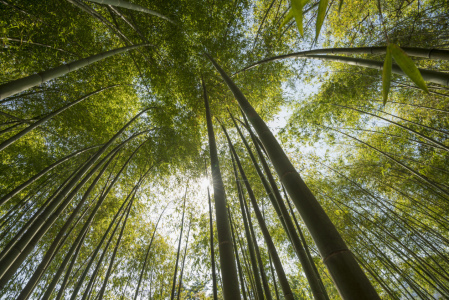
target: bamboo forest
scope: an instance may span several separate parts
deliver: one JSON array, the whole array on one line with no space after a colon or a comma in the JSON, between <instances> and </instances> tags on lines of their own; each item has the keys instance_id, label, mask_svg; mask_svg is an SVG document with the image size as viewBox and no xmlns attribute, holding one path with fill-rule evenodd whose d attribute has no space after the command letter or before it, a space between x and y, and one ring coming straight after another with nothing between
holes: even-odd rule
<instances>
[{"instance_id":1,"label":"bamboo forest","mask_svg":"<svg viewBox=\"0 0 449 300\"><path fill-rule=\"evenodd\" d=\"M449 299L449 0L14 0L0 0L0 299L113 299L294 300Z\"/></svg>"}]
</instances>

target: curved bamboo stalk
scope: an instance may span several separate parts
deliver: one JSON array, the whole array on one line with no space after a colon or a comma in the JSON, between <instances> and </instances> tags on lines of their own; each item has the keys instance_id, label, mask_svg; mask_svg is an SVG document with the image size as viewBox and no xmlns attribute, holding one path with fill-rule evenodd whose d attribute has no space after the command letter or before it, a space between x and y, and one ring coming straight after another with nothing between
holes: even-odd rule
<instances>
[{"instance_id":1,"label":"curved bamboo stalk","mask_svg":"<svg viewBox=\"0 0 449 300\"><path fill-rule=\"evenodd\" d=\"M248 70L265 63L280 60L287 58L307 58L338 62L380 70L384 69L383 68L383 62L379 61L371 60L367 59L346 57L340 56L324 55L320 55L308 54L309 51L305 51L296 53L271 57L252 64L233 74L236 74ZM449 86L449 74L447 73L424 69L418 68L424 80L442 85ZM393 73L401 75L406 75L399 66L393 63L392 70ZM449 53L449 51L445 50L444 51Z\"/></svg>"},{"instance_id":2,"label":"curved bamboo stalk","mask_svg":"<svg viewBox=\"0 0 449 300\"><path fill-rule=\"evenodd\" d=\"M105 90L115 87L120 85L112 85L95 91L88 94L50 113L44 117L37 121L33 123L29 126L0 144L0 151L4 150L7 147L16 141L23 137L37 127L41 125L50 119L54 117L78 103L88 98Z\"/></svg>"},{"instance_id":3,"label":"curved bamboo stalk","mask_svg":"<svg viewBox=\"0 0 449 300\"><path fill-rule=\"evenodd\" d=\"M304 182L291 163L274 136L268 127L248 101L240 90L231 79L217 63L208 55L207 55L230 89L241 107L254 127L267 151L272 162L281 181L285 186L288 192L315 241L323 259L343 299L364 299L369 300L374 299L378 300L379 296L360 267L333 224L319 203Z\"/></svg>"},{"instance_id":4,"label":"curved bamboo stalk","mask_svg":"<svg viewBox=\"0 0 449 300\"><path fill-rule=\"evenodd\" d=\"M237 271L232 243L232 239L230 231L229 218L227 214L225 192L219 164L216 144L210 112L206 87L203 80L203 93L206 110L206 115L211 164L214 192L217 229L219 245L219 249L223 287L223 295L225 300L241 300L240 295Z\"/></svg>"},{"instance_id":5,"label":"curved bamboo stalk","mask_svg":"<svg viewBox=\"0 0 449 300\"><path fill-rule=\"evenodd\" d=\"M127 2L123 0L89 0L87 1L114 6L142 12L156 16L166 20L174 24L176 24L174 21L167 17L157 12L143 7L139 5Z\"/></svg>"},{"instance_id":6,"label":"curved bamboo stalk","mask_svg":"<svg viewBox=\"0 0 449 300\"><path fill-rule=\"evenodd\" d=\"M0 100L4 99L8 97L28 89L50 80L54 79L81 68L93 63L114 55L120 53L140 47L145 46L150 46L147 44L141 44L132 46L119 48L101 53L54 68L32 75L0 85Z\"/></svg>"}]
</instances>

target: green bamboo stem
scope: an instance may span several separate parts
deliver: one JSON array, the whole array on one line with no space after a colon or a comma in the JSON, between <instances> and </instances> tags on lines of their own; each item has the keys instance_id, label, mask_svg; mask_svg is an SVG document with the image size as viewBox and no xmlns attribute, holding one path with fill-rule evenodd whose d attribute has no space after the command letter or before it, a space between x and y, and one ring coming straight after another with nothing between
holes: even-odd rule
<instances>
[{"instance_id":1,"label":"green bamboo stem","mask_svg":"<svg viewBox=\"0 0 449 300\"><path fill-rule=\"evenodd\" d=\"M177 295L177 300L180 300L181 291L182 287L183 273L184 273L185 261L188 247L188 243L191 226L191 221L189 222L189 226L188 228L186 242L184 251L183 260L181 266L180 280L179 281Z\"/></svg>"},{"instance_id":2,"label":"green bamboo stem","mask_svg":"<svg viewBox=\"0 0 449 300\"><path fill-rule=\"evenodd\" d=\"M230 223L231 231L233 242L234 250L237 263L238 273L240 281L243 298L245 300L247 300L244 281L243 276L243 272L241 267L240 260L238 253L236 241L235 237L233 221L232 216L228 205L227 210L228 208L228 214L230 218Z\"/></svg>"},{"instance_id":3,"label":"green bamboo stem","mask_svg":"<svg viewBox=\"0 0 449 300\"><path fill-rule=\"evenodd\" d=\"M248 70L265 63L280 60L287 58L307 58L329 61L333 61L353 65L381 70L383 69L383 62L367 59L328 55L315 55L311 53L309 55L309 51L295 53L268 58L252 64L237 72L237 73ZM449 75L448 73L418 68L424 80L438 84L449 86ZM406 75L398 65L394 64L392 66L392 72L401 75ZM445 51L437 56L439 56L447 58L449 51L445 50L439 50L437 51ZM416 50L414 53L418 54L420 52ZM427 49L423 51L432 50L433 49ZM318 50L319 51L323 51L326 49ZM434 51L430 51L431 54Z\"/></svg>"},{"instance_id":4,"label":"green bamboo stem","mask_svg":"<svg viewBox=\"0 0 449 300\"><path fill-rule=\"evenodd\" d=\"M319 250L324 262L328 269L343 299L364 299L368 300L375 299L379 299L377 293L360 267L333 224L319 203L304 182L293 166L270 130L239 89L231 79L213 59L208 56L211 61L226 83L257 132L276 170L280 179L301 215Z\"/></svg>"},{"instance_id":5,"label":"green bamboo stem","mask_svg":"<svg viewBox=\"0 0 449 300\"><path fill-rule=\"evenodd\" d=\"M263 217L260 211L252 189L247 178L242 166L239 158L235 150L224 126L222 124L222 128L225 134L230 148L234 157L241 176L244 183L251 202L258 222L266 243L269 252L273 260L273 261L285 299L293 299L293 293L291 289L286 276L282 265L276 249L273 242L270 234L263 219ZM251 213L247 210L248 215Z\"/></svg>"},{"instance_id":6,"label":"green bamboo stem","mask_svg":"<svg viewBox=\"0 0 449 300\"><path fill-rule=\"evenodd\" d=\"M232 240L229 223L229 219L226 208L226 200L224 186L220 170L216 144L209 106L206 87L203 80L203 93L206 110L206 115L211 163L212 175L214 191L216 219L219 247L220 260L223 285L223 295L225 300L240 300L240 292L237 271L232 243Z\"/></svg>"},{"instance_id":7,"label":"green bamboo stem","mask_svg":"<svg viewBox=\"0 0 449 300\"><path fill-rule=\"evenodd\" d=\"M304 235L298 222L286 192L284 186L282 186L285 197L291 214L295 223L297 230L298 231L308 259L314 271L314 272L318 278L323 290L325 291L325 287L320 275L320 274L316 266L312 256L310 252L309 247L306 240Z\"/></svg>"},{"instance_id":8,"label":"green bamboo stem","mask_svg":"<svg viewBox=\"0 0 449 300\"><path fill-rule=\"evenodd\" d=\"M45 271L48 267L52 260L61 241L65 235L66 231L72 222L87 200L90 194L110 164L118 153L119 152L115 152L108 161L93 181L83 196L81 200L77 205L63 226L60 230L46 253L25 287L22 290L17 299L25 300L29 298L35 287ZM84 232L93 217L97 211L102 202L103 196L98 202L96 206L91 214L91 217L87 221L85 226L83 227L82 232Z\"/></svg>"},{"instance_id":9,"label":"green bamboo stem","mask_svg":"<svg viewBox=\"0 0 449 300\"><path fill-rule=\"evenodd\" d=\"M88 1L97 3L101 4L112 5L110 6L120 7L136 11L138 11L153 15L159 17L168 21L174 24L177 24L169 18L157 12L143 7L139 5L127 2L123 0L88 0Z\"/></svg>"},{"instance_id":10,"label":"green bamboo stem","mask_svg":"<svg viewBox=\"0 0 449 300\"><path fill-rule=\"evenodd\" d=\"M177 254L174 272L172 286L171 296L171 300L174 300L175 291L176 287L177 273L179 258L181 246L182 236L184 226L185 208L186 201L187 195L187 186L186 188L183 204L183 211L182 216L180 233L179 237Z\"/></svg>"},{"instance_id":11,"label":"green bamboo stem","mask_svg":"<svg viewBox=\"0 0 449 300\"><path fill-rule=\"evenodd\" d=\"M99 89L84 96L50 113L44 117L37 121L32 124L13 136L6 140L0 143L0 151L4 150L7 147L18 140L23 137L30 132L47 121L68 109L76 104L77 104L88 98L105 90L118 86L119 85L114 85Z\"/></svg>"},{"instance_id":12,"label":"green bamboo stem","mask_svg":"<svg viewBox=\"0 0 449 300\"><path fill-rule=\"evenodd\" d=\"M243 191L239 181L239 177L236 168L233 154L231 153L231 157L235 179L235 184L236 182L237 187L239 202L241 210L242 218L244 225L249 254L250 254L250 260L254 278L255 289L252 290L257 294L257 299L264 299L264 295L260 277L259 269L258 269L255 250L253 239L252 239L250 230L249 225L248 217L245 208L245 200L243 195Z\"/></svg>"},{"instance_id":13,"label":"green bamboo stem","mask_svg":"<svg viewBox=\"0 0 449 300\"><path fill-rule=\"evenodd\" d=\"M314 298L316 299L329 300L327 293L318 276L314 271L308 259L303 246L295 229L293 222L288 213L288 211L283 201L276 183L272 175L268 165L258 145L255 141L255 137L248 123L246 127L250 134L263 167L270 183L271 190L264 175L261 171L249 145L242 133L233 116L231 115L235 126L237 129L241 138L245 145L258 174L261 179L266 190L269 195L273 193L271 197L269 197L275 208L277 207L276 211L280 219L284 221L284 228L289 237L299 259L312 291ZM246 123L247 121L243 114Z\"/></svg>"},{"instance_id":14,"label":"green bamboo stem","mask_svg":"<svg viewBox=\"0 0 449 300\"><path fill-rule=\"evenodd\" d=\"M134 195L130 202L123 224L116 243L113 252L107 272L102 286L99 293L97 297L101 300L103 298L107 285L107 283L111 274L114 262L117 252L119 246L122 238L123 234L129 215L136 193L134 193Z\"/></svg>"},{"instance_id":15,"label":"green bamboo stem","mask_svg":"<svg viewBox=\"0 0 449 300\"><path fill-rule=\"evenodd\" d=\"M95 249L89 257L87 265L82 274L78 278L78 282L74 286L72 294L71 299L75 299L78 293L82 286L82 284L88 273L93 263L95 258L98 254L101 249L101 247L106 239L109 233L112 229L117 218L121 215L123 216L122 212L125 208L126 211L125 205L129 205L128 201L131 197L138 186L138 184L133 187L133 188L127 196L110 223L107 229L103 235L99 243ZM51 291L56 285L59 279L55 275L51 284L47 289L48 297L51 295ZM60 292L64 289L64 287L61 287ZM117 224L120 223L121 217L120 218ZM59 271L55 274L58 275ZM61 268L61 272L64 270Z\"/></svg>"},{"instance_id":16,"label":"green bamboo stem","mask_svg":"<svg viewBox=\"0 0 449 300\"><path fill-rule=\"evenodd\" d=\"M216 300L218 296L217 291L217 282L216 278L215 261L214 242L213 225L212 210L210 192L209 187L207 187L208 198L209 210L209 221L210 241L210 246L211 266L212 277L213 291L213 299ZM207 172L207 166L206 168L206 174Z\"/></svg>"},{"instance_id":17,"label":"green bamboo stem","mask_svg":"<svg viewBox=\"0 0 449 300\"><path fill-rule=\"evenodd\" d=\"M97 145L80 150L73 153L57 161L44 169L17 187L0 199L0 206L4 204L21 191L25 188L29 186L31 184L35 182L44 175L59 165L73 157L78 156L78 155L90 150L101 146L102 145Z\"/></svg>"},{"instance_id":18,"label":"green bamboo stem","mask_svg":"<svg viewBox=\"0 0 449 300\"><path fill-rule=\"evenodd\" d=\"M149 255L152 245L159 223L165 211L171 203L170 201L165 207L159 217L156 224L152 234L152 236L146 252L145 258L143 263L142 270L140 274L138 283L137 287L135 291L134 300L136 300L137 299L140 287L143 277L146 265Z\"/></svg>"},{"instance_id":19,"label":"green bamboo stem","mask_svg":"<svg viewBox=\"0 0 449 300\"><path fill-rule=\"evenodd\" d=\"M82 59L45 71L19 79L0 85L0 101L8 97L36 86L47 81L60 77L68 73L76 70L116 54L121 53L140 47L150 45L143 44L120 48L108 51Z\"/></svg>"},{"instance_id":20,"label":"green bamboo stem","mask_svg":"<svg viewBox=\"0 0 449 300\"><path fill-rule=\"evenodd\" d=\"M145 109L134 117L99 150L75 175L72 179L52 201L42 214L36 220L31 226L29 230L22 236L13 249L7 254L2 256L0 267L0 286L3 286L11 277L20 264L25 258L27 254L34 248L34 246L47 231L56 220L62 212L68 205L77 193L101 165L101 163L96 165L78 184L78 182L89 169L99 158L106 150L125 130L136 119L148 109ZM151 130L147 130L132 136L120 144L119 147L123 147L126 143L140 135ZM115 151L111 151L103 160L108 158ZM21 259L16 262L20 255ZM116 147L116 152L120 149ZM14 263L14 268L10 268Z\"/></svg>"}]
</instances>

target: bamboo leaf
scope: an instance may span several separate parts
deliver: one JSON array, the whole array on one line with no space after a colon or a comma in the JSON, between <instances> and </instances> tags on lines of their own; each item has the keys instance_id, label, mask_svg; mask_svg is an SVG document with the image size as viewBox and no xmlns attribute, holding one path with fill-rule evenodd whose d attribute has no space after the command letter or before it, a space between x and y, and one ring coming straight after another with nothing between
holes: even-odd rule
<instances>
[{"instance_id":1,"label":"bamboo leaf","mask_svg":"<svg viewBox=\"0 0 449 300\"><path fill-rule=\"evenodd\" d=\"M428 89L420 72L416 66L411 58L398 46L394 44L389 45L392 56L396 62L402 70L418 87L422 89L428 94Z\"/></svg>"},{"instance_id":2,"label":"bamboo leaf","mask_svg":"<svg viewBox=\"0 0 449 300\"><path fill-rule=\"evenodd\" d=\"M387 101L390 88L391 77L392 69L392 60L391 49L390 45L388 45L385 59L383 67L382 77L382 81L383 91L382 90L383 96L383 105L385 105Z\"/></svg>"},{"instance_id":3,"label":"bamboo leaf","mask_svg":"<svg viewBox=\"0 0 449 300\"><path fill-rule=\"evenodd\" d=\"M294 16L293 9L290 9L287 14L286 16L279 27L279 30L286 25L289 21L293 19Z\"/></svg>"},{"instance_id":4,"label":"bamboo leaf","mask_svg":"<svg viewBox=\"0 0 449 300\"><path fill-rule=\"evenodd\" d=\"M322 25L324 21L327 8L329 0L320 0L317 17L316 28L316 39L318 38Z\"/></svg>"},{"instance_id":5,"label":"bamboo leaf","mask_svg":"<svg viewBox=\"0 0 449 300\"><path fill-rule=\"evenodd\" d=\"M292 0L291 3L292 4L292 8L291 10L295 19L298 29L302 37L303 35L303 10L302 12L303 5L302 0Z\"/></svg>"}]
</instances>

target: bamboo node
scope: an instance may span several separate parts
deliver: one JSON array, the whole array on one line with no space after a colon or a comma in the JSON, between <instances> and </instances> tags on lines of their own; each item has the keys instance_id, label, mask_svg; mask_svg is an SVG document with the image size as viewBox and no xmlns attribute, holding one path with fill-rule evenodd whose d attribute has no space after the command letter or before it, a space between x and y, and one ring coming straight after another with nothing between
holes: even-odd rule
<instances>
[{"instance_id":1,"label":"bamboo node","mask_svg":"<svg viewBox=\"0 0 449 300\"><path fill-rule=\"evenodd\" d=\"M342 249L336 250L327 255L324 259L323 257L323 261L325 264L327 260L331 257L335 255L339 254L343 252L348 252L352 254L352 252L348 249L344 248L346 249Z\"/></svg>"}]
</instances>

